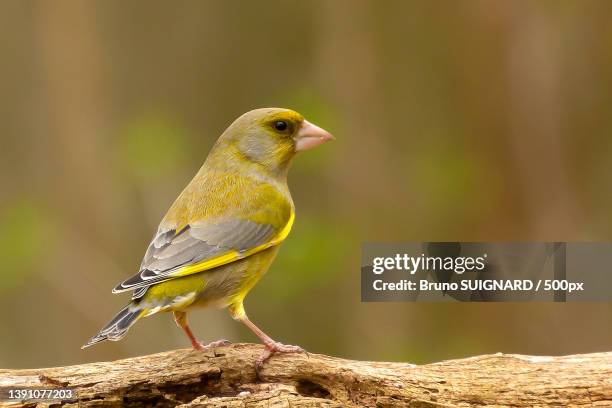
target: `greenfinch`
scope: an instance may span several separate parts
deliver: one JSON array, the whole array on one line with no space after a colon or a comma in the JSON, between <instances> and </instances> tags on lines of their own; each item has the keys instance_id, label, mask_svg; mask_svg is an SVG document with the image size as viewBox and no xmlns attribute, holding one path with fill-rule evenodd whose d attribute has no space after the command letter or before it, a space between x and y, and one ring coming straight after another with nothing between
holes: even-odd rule
<instances>
[{"instance_id":1,"label":"greenfinch","mask_svg":"<svg viewBox=\"0 0 612 408\"><path fill-rule=\"evenodd\" d=\"M146 252L138 273L122 282L113 289L113 293L132 291L131 302L82 347L87 347L104 340L120 340L137 320L161 312L172 311L177 325L186 333L194 349L201 349L227 343L223 340L204 345L195 338L188 324L187 311L196 307L211 307L227 308L232 318L243 323L261 339L266 348L258 362L259 366L275 352L300 352L302 348L282 344L273 340L248 319L243 304L244 298L269 268L294 222L294 206L287 183L288 169L296 153L314 147L332 139L331 134L306 120L296 111L278 108L262 108L245 113L231 124L215 143L202 167L172 205L162 220Z\"/></svg>"}]
</instances>

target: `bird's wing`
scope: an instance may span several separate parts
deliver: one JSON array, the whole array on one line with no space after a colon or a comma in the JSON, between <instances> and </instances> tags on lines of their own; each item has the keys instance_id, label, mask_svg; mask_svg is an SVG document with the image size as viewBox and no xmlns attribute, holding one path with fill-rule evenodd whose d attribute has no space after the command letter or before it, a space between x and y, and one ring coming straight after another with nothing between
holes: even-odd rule
<instances>
[{"instance_id":1,"label":"bird's wing","mask_svg":"<svg viewBox=\"0 0 612 408\"><path fill-rule=\"evenodd\" d=\"M208 270L246 257L278 244L284 240L290 231L294 217L293 211L285 224L279 228L269 224L241 219L223 219L200 221L188 225L178 231L170 228L160 229L150 244L143 260L139 273L122 282L112 290L116 293L138 289L168 280Z\"/></svg>"}]
</instances>

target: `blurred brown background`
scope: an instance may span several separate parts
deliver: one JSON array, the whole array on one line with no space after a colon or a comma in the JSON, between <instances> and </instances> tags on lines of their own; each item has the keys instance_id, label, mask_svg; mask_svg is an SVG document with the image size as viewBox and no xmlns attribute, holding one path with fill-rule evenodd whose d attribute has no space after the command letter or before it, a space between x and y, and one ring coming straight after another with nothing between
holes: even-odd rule
<instances>
[{"instance_id":1,"label":"blurred brown background","mask_svg":"<svg viewBox=\"0 0 612 408\"><path fill-rule=\"evenodd\" d=\"M257 1L7 1L0 2L0 274L0 367L34 367L113 359L189 345L168 314L142 320L122 342L102 344L84 351L79 349L128 299L109 292L116 283L136 272L148 243L167 207L201 165L217 135L237 116L257 106L292 107L335 134L338 140L297 158L289 179L297 209L297 221L274 266L246 300L249 316L276 339L317 352L359 359L425 362L491 352L565 354L611 349L612 304L487 304L361 303L359 288L360 243L364 241L494 240L612 240L612 1ZM257 340L223 311L207 310L191 314L195 332L203 339Z\"/></svg>"}]
</instances>

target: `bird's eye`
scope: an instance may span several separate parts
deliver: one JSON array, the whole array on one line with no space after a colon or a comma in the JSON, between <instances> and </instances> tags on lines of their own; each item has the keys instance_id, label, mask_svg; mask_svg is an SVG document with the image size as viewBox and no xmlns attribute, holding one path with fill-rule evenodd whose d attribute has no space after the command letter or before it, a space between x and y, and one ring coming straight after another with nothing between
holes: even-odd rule
<instances>
[{"instance_id":1,"label":"bird's eye","mask_svg":"<svg viewBox=\"0 0 612 408\"><path fill-rule=\"evenodd\" d=\"M288 129L288 125L286 121L276 121L274 125L275 129L282 132Z\"/></svg>"}]
</instances>

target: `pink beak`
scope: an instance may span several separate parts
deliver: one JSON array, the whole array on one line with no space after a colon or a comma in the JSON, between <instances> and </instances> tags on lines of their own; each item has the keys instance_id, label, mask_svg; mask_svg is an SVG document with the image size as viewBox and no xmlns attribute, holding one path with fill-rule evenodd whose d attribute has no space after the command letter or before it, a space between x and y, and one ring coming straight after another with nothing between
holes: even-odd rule
<instances>
[{"instance_id":1,"label":"pink beak","mask_svg":"<svg viewBox=\"0 0 612 408\"><path fill-rule=\"evenodd\" d=\"M307 150L334 139L334 138L329 132L305 120L304 120L300 128L295 136L296 147L296 151L302 151Z\"/></svg>"}]
</instances>

